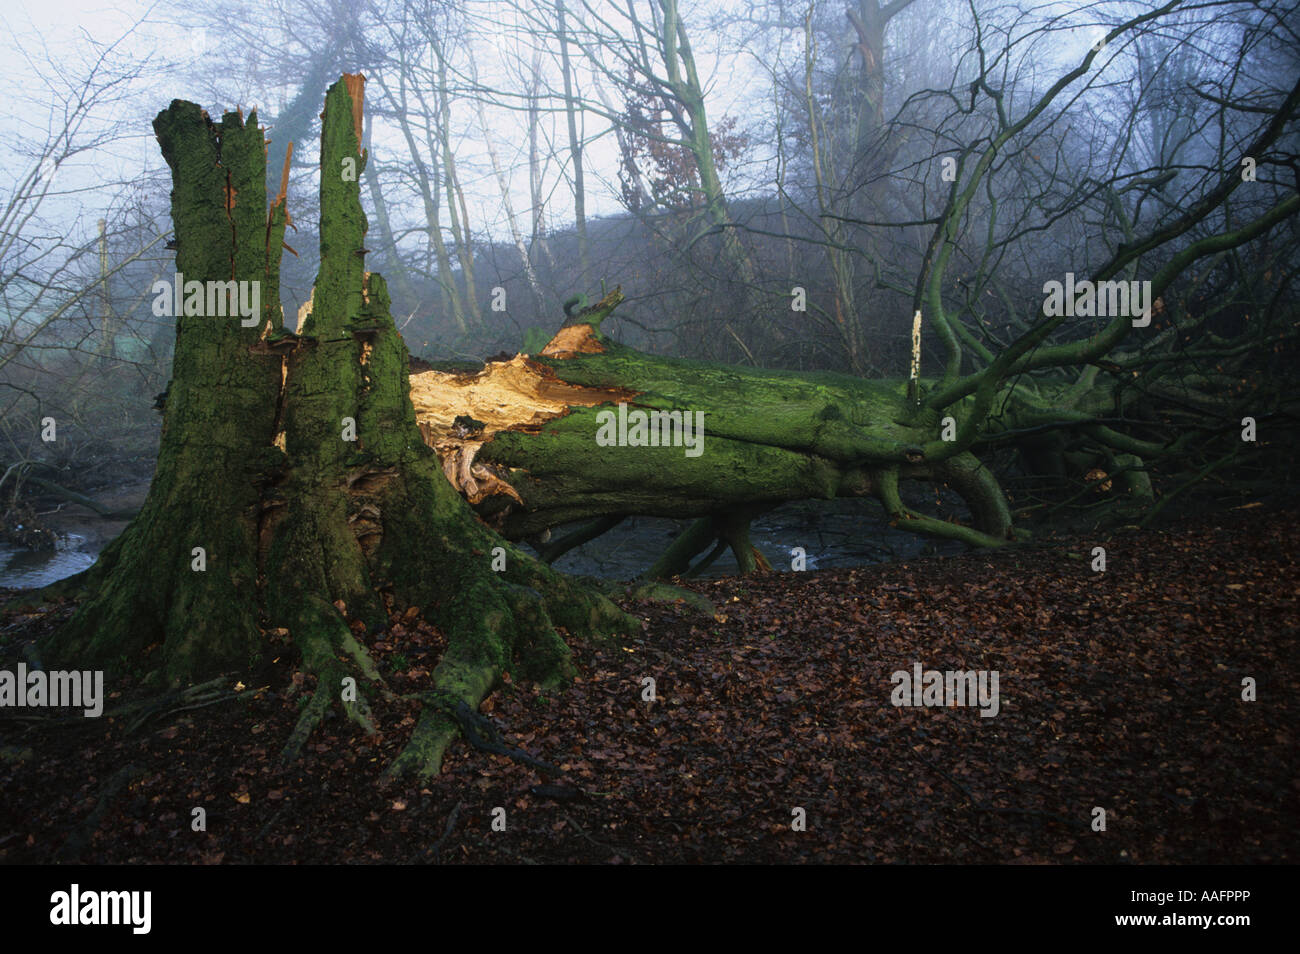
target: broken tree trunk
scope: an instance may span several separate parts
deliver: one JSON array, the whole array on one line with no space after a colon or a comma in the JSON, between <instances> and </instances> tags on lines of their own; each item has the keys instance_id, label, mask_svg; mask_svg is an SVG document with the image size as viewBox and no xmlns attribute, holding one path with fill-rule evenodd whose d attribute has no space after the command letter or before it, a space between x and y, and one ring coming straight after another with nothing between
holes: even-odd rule
<instances>
[{"instance_id":1,"label":"broken tree trunk","mask_svg":"<svg viewBox=\"0 0 1300 954\"><path fill-rule=\"evenodd\" d=\"M408 353L393 323L384 280L364 271L364 220L358 185L366 158L360 151L364 77L347 75L329 90L321 120L321 262L310 312L298 334L284 330L278 298L278 266L286 216L284 190L267 213L264 140L255 118L228 112L218 126L193 103L176 101L155 119L155 130L173 175L172 211L178 246L178 300L199 289L177 320L176 360L165 409L157 474L141 513L85 576L91 594L44 650L47 658L79 668L133 669L175 682L252 666L270 649L270 634L289 634L318 684L285 751L291 758L330 705L340 701L351 718L369 728L366 696L386 690L359 637L385 628L390 613L416 607L448 636L448 649L434 673L430 703L393 772L437 773L462 703L474 709L507 667L519 677L553 684L570 674L569 651L555 629L606 635L638 625L603 597L576 586L488 530L445 479L438 459L422 439L409 396ZM212 287L229 282L261 299L254 321L212 309Z\"/></svg>"},{"instance_id":2,"label":"broken tree trunk","mask_svg":"<svg viewBox=\"0 0 1300 954\"><path fill-rule=\"evenodd\" d=\"M787 500L871 496L880 499L891 518L919 532L986 547L1011 539L1011 514L996 480L974 455L940 440L940 418L917 411L904 381L873 381L829 373L807 374L720 366L647 355L619 345L600 332L600 325L623 298L617 289L599 303L570 319L539 354L489 362L478 372L427 370L411 374L411 396L424 439L437 450L447 476L485 519L510 539L531 538L559 525L581 520L595 521L571 538L580 542L630 514L705 518L650 573L660 577L682 572L691 558L718 539L733 548L742 571L760 568L764 562L748 543L748 524L754 516ZM969 504L974 526L963 526L913 513L897 495L900 478L948 484Z\"/></svg>"}]
</instances>

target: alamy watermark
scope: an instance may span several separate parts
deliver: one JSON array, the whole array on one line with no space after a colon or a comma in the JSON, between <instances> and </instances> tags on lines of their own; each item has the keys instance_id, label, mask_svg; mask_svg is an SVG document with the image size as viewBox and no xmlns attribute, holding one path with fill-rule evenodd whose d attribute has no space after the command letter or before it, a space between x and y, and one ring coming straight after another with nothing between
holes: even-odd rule
<instances>
[{"instance_id":1,"label":"alamy watermark","mask_svg":"<svg viewBox=\"0 0 1300 954\"><path fill-rule=\"evenodd\" d=\"M158 317L175 316L226 317L240 316L242 327L254 327L261 319L260 281L185 281L182 273L176 272L172 283L161 279L153 284L151 292L155 296L152 307L153 314Z\"/></svg>"},{"instance_id":2,"label":"alamy watermark","mask_svg":"<svg viewBox=\"0 0 1300 954\"><path fill-rule=\"evenodd\" d=\"M892 673L891 680L895 687L891 695L891 703L897 707L919 707L980 706L980 717L995 717L999 711L999 671L922 670L920 662L914 664L912 672L901 670Z\"/></svg>"},{"instance_id":3,"label":"alamy watermark","mask_svg":"<svg viewBox=\"0 0 1300 954\"><path fill-rule=\"evenodd\" d=\"M151 929L151 891L103 891L81 890L79 884L72 883L69 891L57 891L51 894L50 924L64 926L93 925L130 925L134 934L148 934Z\"/></svg>"},{"instance_id":4,"label":"alamy watermark","mask_svg":"<svg viewBox=\"0 0 1300 954\"><path fill-rule=\"evenodd\" d=\"M702 454L704 437L704 411L648 411L640 409L628 410L626 403L619 402L617 413L608 409L598 411L596 418L599 428L596 435L596 442L600 447L619 446L642 447L685 447L685 457L698 457Z\"/></svg>"},{"instance_id":5,"label":"alamy watermark","mask_svg":"<svg viewBox=\"0 0 1300 954\"><path fill-rule=\"evenodd\" d=\"M33 670L28 672L26 664L18 663L15 672L0 669L0 707L83 707L85 717L99 717L103 709L103 671L53 671Z\"/></svg>"},{"instance_id":6,"label":"alamy watermark","mask_svg":"<svg viewBox=\"0 0 1300 954\"><path fill-rule=\"evenodd\" d=\"M1065 282L1049 281L1043 285L1044 296L1043 314L1048 317L1130 317L1135 328L1146 327L1150 322L1153 304L1151 281L1109 281L1095 282L1086 279L1076 282L1074 272L1066 272Z\"/></svg>"}]
</instances>

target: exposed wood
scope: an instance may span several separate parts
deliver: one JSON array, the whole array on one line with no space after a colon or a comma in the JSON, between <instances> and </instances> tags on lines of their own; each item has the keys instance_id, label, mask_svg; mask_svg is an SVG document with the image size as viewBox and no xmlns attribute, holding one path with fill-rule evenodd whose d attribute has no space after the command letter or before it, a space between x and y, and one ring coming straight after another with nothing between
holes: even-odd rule
<instances>
[{"instance_id":1,"label":"exposed wood","mask_svg":"<svg viewBox=\"0 0 1300 954\"><path fill-rule=\"evenodd\" d=\"M456 440L455 421L457 417L466 416L483 423L480 436L486 440L498 431L508 429L537 431L546 422L566 414L574 407L589 407L633 398L636 393L626 389L594 388L571 384L558 378L552 369L522 354L508 360L490 362L477 374L454 374L431 370L410 375L411 399L422 428L428 435L427 442L436 448L448 440Z\"/></svg>"},{"instance_id":2,"label":"exposed wood","mask_svg":"<svg viewBox=\"0 0 1300 954\"><path fill-rule=\"evenodd\" d=\"M364 99L366 77L362 74L344 74L343 78L346 90L352 102L352 112L357 144L363 143Z\"/></svg>"}]
</instances>

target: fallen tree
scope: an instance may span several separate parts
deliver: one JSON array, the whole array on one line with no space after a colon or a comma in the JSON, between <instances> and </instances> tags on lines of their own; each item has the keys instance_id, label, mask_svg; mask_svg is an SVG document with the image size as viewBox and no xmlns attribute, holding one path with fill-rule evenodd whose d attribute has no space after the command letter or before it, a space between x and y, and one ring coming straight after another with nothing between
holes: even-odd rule
<instances>
[{"instance_id":1,"label":"fallen tree","mask_svg":"<svg viewBox=\"0 0 1300 954\"><path fill-rule=\"evenodd\" d=\"M321 264L312 300L295 331L285 328L279 300L279 261L288 218L285 179L274 202L266 202L264 139L255 117L228 112L217 125L195 104L176 101L154 123L175 183L177 340L156 475L141 513L89 571L62 587L87 594L70 622L41 649L55 664L141 670L160 682L182 683L217 672L248 669L285 636L293 641L317 687L283 753L291 759L336 700L359 725L373 729L365 696L388 691L364 646L394 615L414 608L444 631L449 643L424 700L428 706L394 772L436 773L447 745L505 670L542 683L562 682L571 671L562 631L608 636L639 625L591 587L572 582L510 543L580 519L588 523L547 548L547 558L635 513L698 518L650 572L672 576L713 543L732 546L743 571L764 566L748 537L752 517L785 500L859 495L877 498L893 521L919 532L982 546L1001 546L1016 535L1006 496L983 456L988 447L1080 428L1131 476L1179 443L1112 426L1106 415L1123 412L1130 362L1148 362L1164 331L1125 351L1132 315L1072 330L1062 314L1041 315L996 352L967 336L945 306L933 269L919 278L911 376L887 381L708 365L636 353L600 332L622 297L618 290L571 318L539 353L460 370L410 370L410 356L392 321L385 281L364 269L366 224L358 189L364 79L346 75L326 96L321 149ZM1256 217L1178 245L1150 280L1155 303L1191 263L1249 242L1300 210L1294 194ZM1121 246L1092 278L1105 283L1207 219L1240 181L1229 169L1221 187L1152 237ZM905 479L947 484L968 502L972 525L959 525L910 509L898 490ZM261 289L254 316L211 310L212 286ZM941 374L920 376L920 326L924 312L945 352ZM1284 118L1266 125L1253 146L1262 154L1281 133ZM947 216L959 216L979 177L953 192ZM942 261L949 239L940 227L931 252ZM1299 83L1277 116L1288 117L1300 102ZM1209 400L1217 379L1206 375L1199 394ZM1222 438L1231 423L1216 419L1207 429Z\"/></svg>"},{"instance_id":2,"label":"fallen tree","mask_svg":"<svg viewBox=\"0 0 1300 954\"><path fill-rule=\"evenodd\" d=\"M996 480L971 452L948 453L948 442L939 440L940 417L916 412L906 381L880 382L833 374L804 374L717 366L646 355L619 345L599 331L622 297L617 289L564 327L539 354L489 362L475 374L426 369L411 375L412 401L426 441L437 449L447 476L487 520L511 539L531 538L559 525L589 518L597 529L629 514L705 518L713 533L694 532L680 549L686 560L720 538L733 547L743 570L762 565L747 539L751 518L784 500L870 495L914 529L979 545L999 545L1011 538L1010 512ZM968 503L975 526L959 526L912 512L898 496L900 478L949 484ZM678 555L652 574L677 572L684 558Z\"/></svg>"},{"instance_id":3,"label":"fallen tree","mask_svg":"<svg viewBox=\"0 0 1300 954\"><path fill-rule=\"evenodd\" d=\"M751 518L786 500L851 496L877 498L891 521L917 533L997 547L1018 536L1006 496L989 460L1004 447L1018 455L1026 472L1070 476L1108 491L1125 517L1159 511L1149 471L1173 460L1176 492L1211 473L1240 452L1245 419L1295 421L1299 408L1286 385L1268 382L1267 355L1294 348L1296 328L1276 299L1254 323L1226 336L1210 327L1213 310L1195 302L1195 288L1223 257L1265 236L1300 212L1300 195L1283 192L1274 204L1255 203L1245 216L1230 201L1246 179L1235 161L1214 172L1201 195L1139 236L1122 210L1117 212L1127 238L1086 279L1059 284L1027 317L1008 311L1006 341L969 326L948 301L944 275L973 204L1004 146L1031 128L1036 117L1093 63L1094 51L1014 122L1008 117L993 140L972 145L936 224L916 286L911 375L894 381L720 366L641 354L612 341L600 328L622 299L618 290L572 318L538 354L488 362L480 369L429 369L412 375L412 397L425 439L438 450L448 477L486 519L509 538L533 540L547 560L608 530L630 514L699 518L648 573L672 576L713 543L732 546L742 572L764 565L747 538ZM928 481L955 489L970 510L970 526L920 513L905 503L898 487L905 480ZM1262 119L1240 154L1264 157L1290 134L1300 103L1299 82ZM940 347L940 370L933 378L920 375L922 323ZM577 521L587 523L552 543L548 531ZM1144 15L1116 30L1117 34L1143 23Z\"/></svg>"},{"instance_id":4,"label":"fallen tree","mask_svg":"<svg viewBox=\"0 0 1300 954\"><path fill-rule=\"evenodd\" d=\"M601 324L623 299L618 289L567 323L539 353L488 361L478 370L424 369L411 374L411 398L424 440L437 450L447 477L490 525L510 539L531 541L547 562L611 529L627 516L699 517L645 574L653 578L678 575L711 546L730 546L743 573L765 568L766 561L748 539L752 519L786 500L870 497L879 501L892 524L928 536L994 548L1024 535L988 458L1004 447L1014 450L1031 473L1075 477L1105 489L1126 520L1157 507L1149 465L1176 457L1207 437L1232 447L1242 406L1261 407L1259 391L1242 392L1235 366L1189 375L1183 361L1154 361L1189 327L1170 327L1136 349L1120 349L1130 318L1113 321L1106 350L1090 338L1059 345L1030 377L1018 357L1041 344L1059 321L1046 319L979 371L944 392L938 379L869 380L846 376L718 366L639 353L601 334ZM955 490L970 511L970 526L921 513L905 504L898 487L909 479ZM1250 350L1234 340L1207 351L1223 363ZM554 527L587 521L558 539L549 539Z\"/></svg>"}]
</instances>

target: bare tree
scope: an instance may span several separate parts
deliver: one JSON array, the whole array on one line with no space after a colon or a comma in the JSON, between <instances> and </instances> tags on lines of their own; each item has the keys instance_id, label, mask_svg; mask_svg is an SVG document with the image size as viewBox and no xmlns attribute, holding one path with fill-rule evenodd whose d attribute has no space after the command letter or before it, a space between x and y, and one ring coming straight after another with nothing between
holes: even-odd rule
<instances>
[{"instance_id":1,"label":"bare tree","mask_svg":"<svg viewBox=\"0 0 1300 954\"><path fill-rule=\"evenodd\" d=\"M153 67L126 54L124 48L135 26L111 43L87 43L82 62L27 62L29 76L44 89L44 134L30 139L21 131L6 145L25 166L0 197L0 443L0 486L11 508L25 479L65 496L71 492L56 481L89 480L108 461L146 454L156 425L142 413L149 404L143 393L158 373L151 347L157 339L146 296L152 277L161 273L165 232L160 224L161 202L140 199L150 181L115 181L102 175L113 147L143 134L142 126L111 122ZM110 425L120 440L116 452L102 433Z\"/></svg>"}]
</instances>

